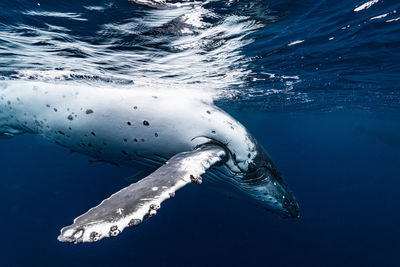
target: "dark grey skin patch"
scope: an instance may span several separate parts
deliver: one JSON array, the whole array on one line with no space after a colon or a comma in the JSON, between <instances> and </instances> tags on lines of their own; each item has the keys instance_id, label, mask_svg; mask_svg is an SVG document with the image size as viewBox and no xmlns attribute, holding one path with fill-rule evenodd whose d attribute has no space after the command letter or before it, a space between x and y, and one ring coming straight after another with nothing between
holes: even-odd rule
<instances>
[{"instance_id":1,"label":"dark grey skin patch","mask_svg":"<svg viewBox=\"0 0 400 267\"><path fill-rule=\"evenodd\" d=\"M56 108L52 109L56 112L58 112L58 109Z\"/></svg>"},{"instance_id":2,"label":"dark grey skin patch","mask_svg":"<svg viewBox=\"0 0 400 267\"><path fill-rule=\"evenodd\" d=\"M134 106L133 109L137 110L138 107L136 106Z\"/></svg>"},{"instance_id":3,"label":"dark grey skin patch","mask_svg":"<svg viewBox=\"0 0 400 267\"><path fill-rule=\"evenodd\" d=\"M211 114L211 111L207 110L206 112L209 114Z\"/></svg>"},{"instance_id":4,"label":"dark grey skin patch","mask_svg":"<svg viewBox=\"0 0 400 267\"><path fill-rule=\"evenodd\" d=\"M216 131L214 130L211 131L212 134L216 134Z\"/></svg>"},{"instance_id":5,"label":"dark grey skin patch","mask_svg":"<svg viewBox=\"0 0 400 267\"><path fill-rule=\"evenodd\" d=\"M72 115L68 115L67 119L68 117L68 120L72 121L74 118Z\"/></svg>"},{"instance_id":6,"label":"dark grey skin patch","mask_svg":"<svg viewBox=\"0 0 400 267\"><path fill-rule=\"evenodd\" d=\"M50 108L50 106L51 105L47 104L46 107Z\"/></svg>"},{"instance_id":7,"label":"dark grey skin patch","mask_svg":"<svg viewBox=\"0 0 400 267\"><path fill-rule=\"evenodd\" d=\"M128 225L128 226L132 227L130 226L135 226L139 225L142 221L141 219L134 219L130 220L130 221Z\"/></svg>"},{"instance_id":8,"label":"dark grey skin patch","mask_svg":"<svg viewBox=\"0 0 400 267\"><path fill-rule=\"evenodd\" d=\"M158 137L159 136L158 133L153 134L156 136L154 137Z\"/></svg>"},{"instance_id":9,"label":"dark grey skin patch","mask_svg":"<svg viewBox=\"0 0 400 267\"><path fill-rule=\"evenodd\" d=\"M91 114L95 112L91 109L87 109L86 112L86 114Z\"/></svg>"},{"instance_id":10,"label":"dark grey skin patch","mask_svg":"<svg viewBox=\"0 0 400 267\"><path fill-rule=\"evenodd\" d=\"M65 133L61 131L58 131L59 134L64 135L65 135Z\"/></svg>"}]
</instances>

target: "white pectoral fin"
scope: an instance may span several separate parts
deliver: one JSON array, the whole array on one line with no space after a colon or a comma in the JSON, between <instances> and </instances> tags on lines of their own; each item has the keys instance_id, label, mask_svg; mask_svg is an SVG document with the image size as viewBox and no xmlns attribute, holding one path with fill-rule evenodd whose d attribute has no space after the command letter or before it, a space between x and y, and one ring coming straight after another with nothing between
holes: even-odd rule
<instances>
[{"instance_id":1,"label":"white pectoral fin","mask_svg":"<svg viewBox=\"0 0 400 267\"><path fill-rule=\"evenodd\" d=\"M110 237L118 235L124 228L137 225L143 221L143 219L155 215L160 206L163 201L174 196L175 192L190 182L201 183L201 175L205 173L207 169L216 163L222 160L225 155L224 149L215 145L207 145L199 148L193 151L180 153L174 156L164 165L148 176L136 183L124 188L110 197L104 200L98 205L75 219L73 224L62 229L60 234L58 240L64 242L72 242L76 243L97 241L105 237Z\"/></svg>"}]
</instances>

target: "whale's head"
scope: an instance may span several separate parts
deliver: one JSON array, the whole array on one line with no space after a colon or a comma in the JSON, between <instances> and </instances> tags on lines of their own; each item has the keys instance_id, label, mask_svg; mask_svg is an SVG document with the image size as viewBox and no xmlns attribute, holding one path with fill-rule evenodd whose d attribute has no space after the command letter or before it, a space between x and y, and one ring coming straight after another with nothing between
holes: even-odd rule
<instances>
[{"instance_id":1,"label":"whale's head","mask_svg":"<svg viewBox=\"0 0 400 267\"><path fill-rule=\"evenodd\" d=\"M257 144L257 154L251 163L248 164L247 171L241 173L235 178L238 180L240 188L243 194L260 206L267 210L277 214L285 218L299 218L299 206L294 195L282 177L276 166L268 154L261 145Z\"/></svg>"},{"instance_id":2,"label":"whale's head","mask_svg":"<svg viewBox=\"0 0 400 267\"><path fill-rule=\"evenodd\" d=\"M234 195L242 199L248 200L270 212L277 214L284 218L299 218L299 206L294 195L282 177L276 166L264 148L254 140L255 149L252 154L248 151L247 156L249 160L243 161L239 159L238 153L232 153L229 144L226 146L229 156L225 163L216 173L219 176L223 176L228 185L234 187ZM252 159L250 155L255 155Z\"/></svg>"},{"instance_id":3,"label":"whale's head","mask_svg":"<svg viewBox=\"0 0 400 267\"><path fill-rule=\"evenodd\" d=\"M282 177L276 166L266 151L243 125L221 110L217 110L219 118L214 119L216 123L211 126L215 129L213 136L206 136L212 143L221 145L226 151L226 157L223 164L218 167L214 168L208 176L210 183L216 189L229 195L253 202L259 207L286 218L299 218L299 207L294 195Z\"/></svg>"}]
</instances>

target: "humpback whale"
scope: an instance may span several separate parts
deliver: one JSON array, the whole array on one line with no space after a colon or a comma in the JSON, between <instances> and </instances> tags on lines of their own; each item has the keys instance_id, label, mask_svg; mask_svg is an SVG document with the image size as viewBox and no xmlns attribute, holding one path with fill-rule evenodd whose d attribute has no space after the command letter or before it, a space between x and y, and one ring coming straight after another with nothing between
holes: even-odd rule
<instances>
[{"instance_id":1,"label":"humpback whale","mask_svg":"<svg viewBox=\"0 0 400 267\"><path fill-rule=\"evenodd\" d=\"M296 218L300 215L297 202L269 155L245 127L228 114L213 104L212 98L199 93L165 89L161 90L130 87L114 88L73 83L52 83L36 81L8 80L0 82L0 137L12 138L13 136L25 133L35 134L64 147L90 156L98 160L153 171L150 175L118 191L74 220L73 224L62 228L58 240L64 242L94 242L106 237L115 237L127 227L138 225L145 219L156 214L163 201L174 196L177 190L189 184L201 184L253 202L262 207L285 218Z\"/></svg>"}]
</instances>

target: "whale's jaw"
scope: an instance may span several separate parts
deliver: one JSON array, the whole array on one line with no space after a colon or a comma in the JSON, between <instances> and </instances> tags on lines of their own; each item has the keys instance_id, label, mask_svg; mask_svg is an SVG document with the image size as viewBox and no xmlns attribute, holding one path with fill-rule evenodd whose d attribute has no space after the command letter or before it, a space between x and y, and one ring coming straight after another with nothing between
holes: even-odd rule
<instances>
[{"instance_id":1,"label":"whale's jaw","mask_svg":"<svg viewBox=\"0 0 400 267\"><path fill-rule=\"evenodd\" d=\"M252 203L284 218L299 218L299 205L293 193L283 179L276 166L262 146L253 138L249 135L250 139L254 142L254 147L256 147L256 155L252 162L246 166L246 169L238 172L233 171L230 166L234 165L238 166L234 159L230 158L224 165L208 175L210 181L217 190L229 195L234 196ZM228 146L224 147L228 152L227 154L233 155ZM220 185L216 187L215 182Z\"/></svg>"}]
</instances>

